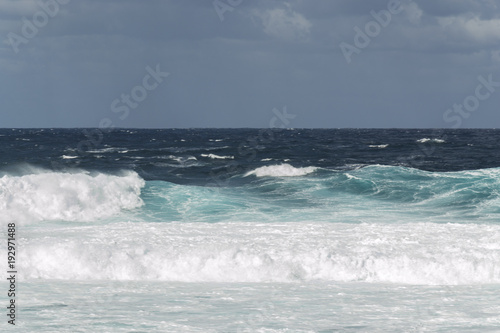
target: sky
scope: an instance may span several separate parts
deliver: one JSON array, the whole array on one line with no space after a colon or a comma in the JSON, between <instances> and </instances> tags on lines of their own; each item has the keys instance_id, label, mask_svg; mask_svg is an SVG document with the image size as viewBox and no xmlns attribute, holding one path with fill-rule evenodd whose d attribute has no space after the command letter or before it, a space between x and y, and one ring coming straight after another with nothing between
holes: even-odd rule
<instances>
[{"instance_id":1,"label":"sky","mask_svg":"<svg viewBox=\"0 0 500 333\"><path fill-rule=\"evenodd\" d=\"M0 128L72 127L190 128L195 127L267 128L279 114L288 128L500 128L500 0L295 0L284 1L260 0L0 0Z\"/></svg>"}]
</instances>

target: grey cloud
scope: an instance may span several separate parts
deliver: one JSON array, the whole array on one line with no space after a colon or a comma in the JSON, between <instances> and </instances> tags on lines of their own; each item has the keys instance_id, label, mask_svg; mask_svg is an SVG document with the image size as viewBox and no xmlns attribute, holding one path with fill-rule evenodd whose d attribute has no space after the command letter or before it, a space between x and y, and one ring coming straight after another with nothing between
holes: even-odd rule
<instances>
[{"instance_id":1,"label":"grey cloud","mask_svg":"<svg viewBox=\"0 0 500 333\"><path fill-rule=\"evenodd\" d=\"M499 9L496 1L449 0L413 1L405 11L393 16L390 22L348 65L339 47L340 42L354 43L355 25L362 29L373 18L370 12L387 9L388 0L365 1L245 0L225 14L222 22L213 5L213 1L133 0L73 0L15 55L7 43L0 44L0 99L3 103L2 116L5 126L97 126L103 117L112 118L118 126L133 127L262 127L268 125L271 109L286 106L290 112L297 115L293 127L441 127L449 125L442 120L443 112L453 103L462 101L476 85L476 76L493 73L499 81ZM147 66L157 65L172 74L123 122L110 109L111 102L141 82ZM22 16L30 17L40 7L33 1L16 2L5 0L0 2L0 34L3 42L10 31L21 33ZM489 99L464 125L489 126L497 119L495 106L500 98L500 91Z\"/></svg>"}]
</instances>

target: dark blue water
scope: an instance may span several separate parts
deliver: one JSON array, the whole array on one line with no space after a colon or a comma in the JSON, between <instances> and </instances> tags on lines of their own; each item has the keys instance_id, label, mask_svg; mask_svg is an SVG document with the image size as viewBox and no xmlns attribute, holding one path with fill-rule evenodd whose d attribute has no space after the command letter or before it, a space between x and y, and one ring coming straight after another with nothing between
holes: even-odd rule
<instances>
[{"instance_id":1,"label":"dark blue water","mask_svg":"<svg viewBox=\"0 0 500 333\"><path fill-rule=\"evenodd\" d=\"M340 170L375 164L410 167L422 170L445 172L500 167L500 130L476 129L443 130L413 129L294 129L290 130L270 129L169 129L162 130L121 129L105 132L93 129L0 129L0 169L13 171L23 164L54 170L63 170L71 168L109 172L120 170L133 170L146 180L162 180L182 184L206 185L209 178L221 186L227 186L229 178L263 166L287 163L297 168L311 166L329 169Z\"/></svg>"}]
</instances>

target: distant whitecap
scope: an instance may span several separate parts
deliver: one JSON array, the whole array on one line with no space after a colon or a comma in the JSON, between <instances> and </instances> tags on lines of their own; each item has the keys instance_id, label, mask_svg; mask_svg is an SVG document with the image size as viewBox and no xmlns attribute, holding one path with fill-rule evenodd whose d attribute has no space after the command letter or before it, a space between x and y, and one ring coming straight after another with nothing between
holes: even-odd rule
<instances>
[{"instance_id":1,"label":"distant whitecap","mask_svg":"<svg viewBox=\"0 0 500 333\"><path fill-rule=\"evenodd\" d=\"M297 168L292 166L288 164L281 164L279 165L264 166L256 169L245 174L245 176L254 175L258 177L263 177L267 176L276 177L286 177L303 176L314 172L319 168L315 167L307 167Z\"/></svg>"}]
</instances>

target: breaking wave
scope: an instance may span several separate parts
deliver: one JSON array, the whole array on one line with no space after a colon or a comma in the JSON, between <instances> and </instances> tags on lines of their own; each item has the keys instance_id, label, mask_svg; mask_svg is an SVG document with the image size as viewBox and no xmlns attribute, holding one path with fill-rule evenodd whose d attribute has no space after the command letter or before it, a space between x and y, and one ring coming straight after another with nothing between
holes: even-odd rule
<instances>
[{"instance_id":1,"label":"breaking wave","mask_svg":"<svg viewBox=\"0 0 500 333\"><path fill-rule=\"evenodd\" d=\"M500 283L500 226L419 223L403 225L360 224L327 224L310 222L289 224L229 223L210 224L188 223L123 223L104 225L97 234L93 227L85 226L76 230L67 230L54 237L38 237L25 241L21 253L19 270L25 279L100 280L148 280L198 282L277 282L322 281L417 284L432 285L438 284L449 285L483 283Z\"/></svg>"},{"instance_id":2,"label":"breaking wave","mask_svg":"<svg viewBox=\"0 0 500 333\"><path fill-rule=\"evenodd\" d=\"M47 220L88 221L109 217L125 209L132 209L140 206L144 203L140 197L141 189L146 183L134 172L126 172L121 175L112 175L100 173L92 173L81 171L75 173L63 172L54 172L43 170L37 170L33 173L22 175L4 175L0 180L0 209L2 213L0 221L13 221L25 223Z\"/></svg>"},{"instance_id":3,"label":"breaking wave","mask_svg":"<svg viewBox=\"0 0 500 333\"><path fill-rule=\"evenodd\" d=\"M254 175L258 177L267 177L265 176L274 177L287 177L304 176L314 172L319 168L315 167L307 167L297 168L285 163L285 164L266 166L260 167L256 169L245 174L247 176Z\"/></svg>"}]
</instances>

